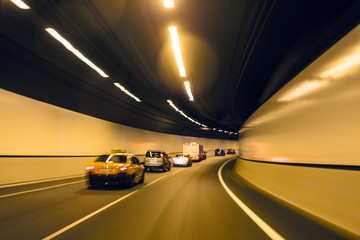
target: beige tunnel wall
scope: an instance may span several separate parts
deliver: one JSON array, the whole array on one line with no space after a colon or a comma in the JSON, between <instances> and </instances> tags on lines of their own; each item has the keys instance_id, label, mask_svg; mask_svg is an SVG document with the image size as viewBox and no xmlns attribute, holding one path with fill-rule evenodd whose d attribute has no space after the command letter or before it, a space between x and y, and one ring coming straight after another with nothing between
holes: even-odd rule
<instances>
[{"instance_id":1,"label":"beige tunnel wall","mask_svg":"<svg viewBox=\"0 0 360 240\"><path fill-rule=\"evenodd\" d=\"M238 149L238 142L234 141L200 138L166 134L143 130L106 121L61 108L0 89L0 108L1 112L0 125L1 140L0 149L0 155L53 156L79 156L77 157L15 157L0 157L0 185L19 182L78 175L83 174L85 165L93 159L92 155L98 155L105 152L109 152L112 148L120 147L135 154L143 154L150 149L161 149L167 152L182 152L182 143L191 142L196 142L204 145L205 150L209 150L209 156L216 147Z\"/></svg>"},{"instance_id":2,"label":"beige tunnel wall","mask_svg":"<svg viewBox=\"0 0 360 240\"><path fill-rule=\"evenodd\" d=\"M240 155L243 160L238 160L236 172L257 187L318 219L335 226L345 231L353 233L360 237L360 103L360 26L358 26L312 63L266 102L249 118L240 131L239 144Z\"/></svg>"}]
</instances>

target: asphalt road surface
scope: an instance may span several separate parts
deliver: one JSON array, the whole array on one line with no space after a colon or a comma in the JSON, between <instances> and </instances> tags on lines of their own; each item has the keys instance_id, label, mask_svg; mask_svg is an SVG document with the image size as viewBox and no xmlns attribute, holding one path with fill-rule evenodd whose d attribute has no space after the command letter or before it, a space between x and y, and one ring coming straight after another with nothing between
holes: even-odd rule
<instances>
[{"instance_id":1,"label":"asphalt road surface","mask_svg":"<svg viewBox=\"0 0 360 240\"><path fill-rule=\"evenodd\" d=\"M168 172L147 172L145 176L145 182L132 188L106 186L93 189L88 189L83 178L79 178L20 186L4 188L0 188L0 239L8 240L15 239L82 239L93 240L106 239L155 239L193 240L202 239L210 240L245 239L347 239L328 229L327 229L261 194L250 187L241 179L234 176L232 170L234 156L229 155L224 157L211 157L190 167L174 167ZM260 219L260 223L252 216L242 208L231 198L219 178L223 178L224 183L247 208ZM275 234L275 236L265 230L267 225ZM229 160L223 167L219 175L219 168Z\"/></svg>"}]
</instances>

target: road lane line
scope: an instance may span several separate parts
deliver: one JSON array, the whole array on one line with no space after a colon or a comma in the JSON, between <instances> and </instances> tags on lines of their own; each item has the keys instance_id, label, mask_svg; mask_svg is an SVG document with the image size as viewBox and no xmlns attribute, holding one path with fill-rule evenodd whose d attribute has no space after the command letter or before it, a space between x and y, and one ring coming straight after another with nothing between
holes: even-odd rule
<instances>
[{"instance_id":1,"label":"road lane line","mask_svg":"<svg viewBox=\"0 0 360 240\"><path fill-rule=\"evenodd\" d=\"M93 212L78 220L67 226L48 236L42 239L43 240L48 240L52 239L57 236L72 228L99 213L116 204L134 194L142 189L151 185L165 177L167 176L165 175L151 182L145 186L130 193L118 199L99 209Z\"/></svg>"},{"instance_id":2,"label":"road lane line","mask_svg":"<svg viewBox=\"0 0 360 240\"><path fill-rule=\"evenodd\" d=\"M19 195L33 192L41 191L45 190L59 187L73 184L83 182L86 180L79 180L81 181L77 181L68 183L60 184L52 186L41 188L35 189L19 192L3 195L0 196L0 200L1 198L5 198L7 197Z\"/></svg>"},{"instance_id":3,"label":"road lane line","mask_svg":"<svg viewBox=\"0 0 360 240\"><path fill-rule=\"evenodd\" d=\"M54 181L70 179L75 178L82 177L83 175L83 174L81 175L75 175L67 177L61 177L48 179L38 180L31 181L18 183L10 184L0 185L0 188L7 188L17 186L21 186L33 184L38 183L44 183Z\"/></svg>"},{"instance_id":4,"label":"road lane line","mask_svg":"<svg viewBox=\"0 0 360 240\"><path fill-rule=\"evenodd\" d=\"M284 240L284 238L280 235L259 217L249 208L228 188L223 179L221 173L225 165L233 159L231 159L227 161L219 168L218 173L219 180L226 191L239 207L257 224L271 239L276 240Z\"/></svg>"}]
</instances>

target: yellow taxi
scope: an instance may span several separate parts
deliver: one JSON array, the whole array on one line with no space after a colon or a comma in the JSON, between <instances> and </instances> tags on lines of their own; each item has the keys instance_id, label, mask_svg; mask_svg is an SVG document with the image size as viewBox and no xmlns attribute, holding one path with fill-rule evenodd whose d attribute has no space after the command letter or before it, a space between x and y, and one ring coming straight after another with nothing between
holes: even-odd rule
<instances>
[{"instance_id":1,"label":"yellow taxi","mask_svg":"<svg viewBox=\"0 0 360 240\"><path fill-rule=\"evenodd\" d=\"M111 153L106 153L99 156L90 164L86 168L86 173L87 183L90 187L94 187L95 185L118 184L124 184L132 188L135 184L144 182L145 173L145 169L143 164L141 164L138 158L132 154L121 151L114 151Z\"/></svg>"}]
</instances>

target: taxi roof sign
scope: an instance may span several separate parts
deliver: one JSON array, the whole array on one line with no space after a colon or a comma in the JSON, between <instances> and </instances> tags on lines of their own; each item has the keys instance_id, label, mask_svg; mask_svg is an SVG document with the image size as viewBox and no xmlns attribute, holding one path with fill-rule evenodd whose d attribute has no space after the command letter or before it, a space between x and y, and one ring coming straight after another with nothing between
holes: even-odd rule
<instances>
[{"instance_id":1,"label":"taxi roof sign","mask_svg":"<svg viewBox=\"0 0 360 240\"><path fill-rule=\"evenodd\" d=\"M117 147L113 149L110 151L113 153L125 153L126 151L121 148L123 147Z\"/></svg>"}]
</instances>

